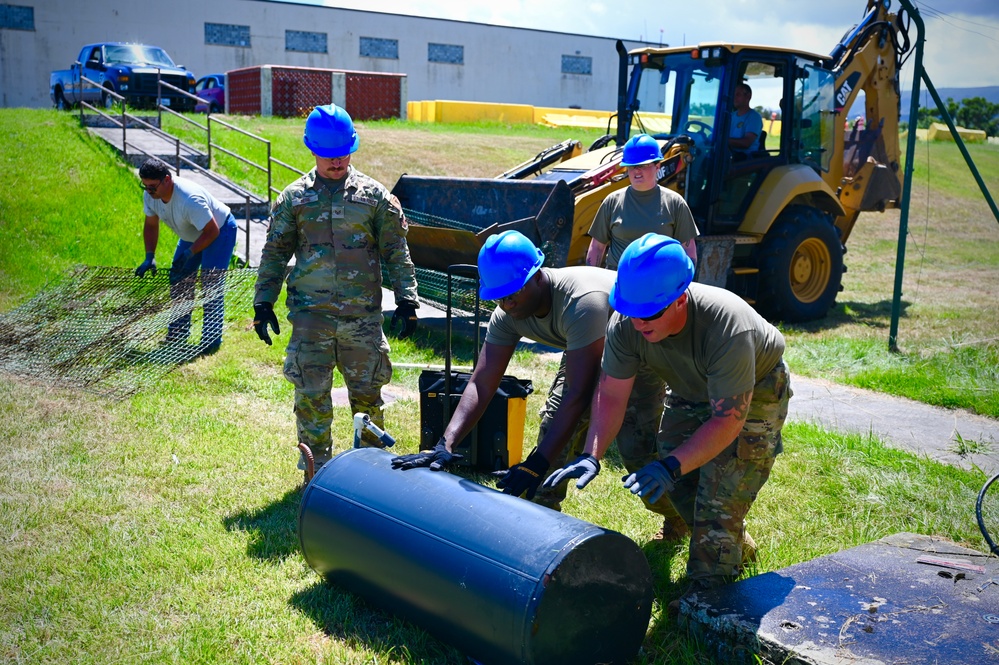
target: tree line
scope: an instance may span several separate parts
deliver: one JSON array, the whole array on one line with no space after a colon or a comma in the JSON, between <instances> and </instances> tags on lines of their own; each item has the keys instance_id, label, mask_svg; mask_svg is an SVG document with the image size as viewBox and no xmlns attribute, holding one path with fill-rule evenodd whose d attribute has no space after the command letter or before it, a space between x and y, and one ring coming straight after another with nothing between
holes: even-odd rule
<instances>
[{"instance_id":1,"label":"tree line","mask_svg":"<svg viewBox=\"0 0 999 665\"><path fill-rule=\"evenodd\" d=\"M947 98L946 103L947 111L957 126L969 129L975 129L984 130L988 137L999 136L999 104L990 102L982 97L964 98L960 103L955 102L953 98ZM922 107L918 108L917 128L928 128L932 122L943 122L939 110L935 107Z\"/></svg>"}]
</instances>

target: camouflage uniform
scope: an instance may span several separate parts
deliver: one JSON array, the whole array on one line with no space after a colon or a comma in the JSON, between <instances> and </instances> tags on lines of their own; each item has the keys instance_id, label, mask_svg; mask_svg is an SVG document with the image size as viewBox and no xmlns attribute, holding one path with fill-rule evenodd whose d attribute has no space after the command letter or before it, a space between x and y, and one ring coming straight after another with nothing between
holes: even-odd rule
<instances>
[{"instance_id":1,"label":"camouflage uniform","mask_svg":"<svg viewBox=\"0 0 999 665\"><path fill-rule=\"evenodd\" d=\"M254 303L274 303L280 293L288 263L293 255L296 262L287 278L287 303L292 329L284 371L286 377L295 387L295 405L299 442L309 444L316 459L329 458L331 443L333 366L343 375L352 412L366 412L377 426L383 427L381 389L392 377L388 343L382 330L381 284L384 264L397 301L418 302L414 269L406 240L407 224L399 202L382 184L350 167L343 184L318 178L315 168L287 187L275 202L258 273ZM376 445L375 438L365 430L364 444Z\"/></svg>"},{"instance_id":2,"label":"camouflage uniform","mask_svg":"<svg viewBox=\"0 0 999 665\"><path fill-rule=\"evenodd\" d=\"M687 288L687 321L682 331L653 344L645 340L628 318L615 313L608 326L602 369L615 379L635 375L641 368L654 370L670 386L657 437L659 459L665 459L713 415L710 400L736 396L753 390L745 424L739 436L709 462L681 477L668 497L691 530L687 575L694 587L708 588L724 584L742 571L745 516L769 476L776 455L782 451L781 433L792 394L787 368L783 360L784 340L779 331L756 313L745 301L724 289L693 283Z\"/></svg>"},{"instance_id":3,"label":"camouflage uniform","mask_svg":"<svg viewBox=\"0 0 999 665\"><path fill-rule=\"evenodd\" d=\"M611 310L606 299L615 278L613 271L585 266L555 269L542 268L551 283L552 310L543 317L531 317L518 321L497 306L490 320L486 335L486 342L501 345L516 345L522 337L564 350L558 369L541 412L537 444L543 441L561 405L566 377L566 350L584 347L605 335L607 319ZM665 383L651 371L641 370L637 378L629 400L623 424L615 440L623 463L629 471L636 471L656 458L655 440L666 391ZM588 407L580 416L580 422L556 459L550 460L552 468L558 468L582 454L591 414ZM553 488L539 488L533 502L559 511L568 489L565 483ZM679 519L667 496L655 504L646 507L671 519Z\"/></svg>"},{"instance_id":4,"label":"camouflage uniform","mask_svg":"<svg viewBox=\"0 0 999 665\"><path fill-rule=\"evenodd\" d=\"M759 491L768 479L777 454L782 451L781 430L787 416L789 399L792 395L786 364L782 361L754 386L752 400L744 428L731 444L708 463L681 477L670 497L678 512L692 528L687 569L688 580L702 588L712 588L732 580L741 573L743 561L744 520ZM711 416L710 406L671 396L667 398L657 442L661 459L665 459Z\"/></svg>"}]
</instances>

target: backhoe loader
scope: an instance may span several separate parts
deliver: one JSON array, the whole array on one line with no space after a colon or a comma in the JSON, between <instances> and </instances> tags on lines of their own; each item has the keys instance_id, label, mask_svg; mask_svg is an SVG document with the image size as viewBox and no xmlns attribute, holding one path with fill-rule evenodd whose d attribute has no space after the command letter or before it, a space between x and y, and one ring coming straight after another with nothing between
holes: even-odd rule
<instances>
[{"instance_id":1,"label":"backhoe loader","mask_svg":"<svg viewBox=\"0 0 999 665\"><path fill-rule=\"evenodd\" d=\"M544 250L548 266L582 265L589 242L587 231L600 204L608 194L629 184L620 163L621 147L634 133L649 133L660 142L664 159L658 175L660 184L683 194L699 227L697 281L723 286L742 296L770 319L797 322L825 318L841 287L845 246L860 212L899 207L902 189L898 132L900 115L899 72L909 45L904 11L890 13L890 0L868 0L864 17L826 55L784 48L715 42L679 47L646 47L627 52L619 41L619 105L605 136L584 150L578 141L565 141L494 179L402 176L393 189L410 217L410 246L427 299L435 299L432 274L454 263L475 263L478 249L488 236L511 227L522 231ZM759 150L737 155L728 146L735 87L742 82L752 87L752 106L765 118ZM850 109L863 99L862 121L849 122Z\"/></svg>"}]
</instances>

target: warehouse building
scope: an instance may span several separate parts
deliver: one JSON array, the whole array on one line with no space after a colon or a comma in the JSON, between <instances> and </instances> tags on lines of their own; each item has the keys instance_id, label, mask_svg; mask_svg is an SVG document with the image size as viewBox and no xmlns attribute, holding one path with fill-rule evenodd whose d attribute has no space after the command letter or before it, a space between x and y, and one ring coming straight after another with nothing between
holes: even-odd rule
<instances>
[{"instance_id":1,"label":"warehouse building","mask_svg":"<svg viewBox=\"0 0 999 665\"><path fill-rule=\"evenodd\" d=\"M137 42L158 45L197 76L270 65L403 74L409 100L445 99L463 101L498 102L553 107L614 110L617 99L618 61L614 37L600 37L310 5L277 0L178 0L166 4L146 0L15 0L10 4L0 4L0 105L7 107L50 107L49 72L70 67L84 44L105 41ZM645 44L638 41L623 41L628 49Z\"/></svg>"}]
</instances>

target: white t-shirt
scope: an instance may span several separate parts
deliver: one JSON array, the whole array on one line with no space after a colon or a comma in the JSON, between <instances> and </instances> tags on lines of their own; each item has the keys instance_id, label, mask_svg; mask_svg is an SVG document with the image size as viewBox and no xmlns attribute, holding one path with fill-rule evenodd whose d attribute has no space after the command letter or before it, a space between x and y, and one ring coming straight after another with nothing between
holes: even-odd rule
<instances>
[{"instance_id":1,"label":"white t-shirt","mask_svg":"<svg viewBox=\"0 0 999 665\"><path fill-rule=\"evenodd\" d=\"M156 216L169 227L184 241L193 242L197 240L210 219L214 218L220 229L224 226L230 214L229 207L216 199L206 190L198 184L181 178L173 177L174 189L169 203L153 199L148 192L144 194L144 215L149 216Z\"/></svg>"}]
</instances>

